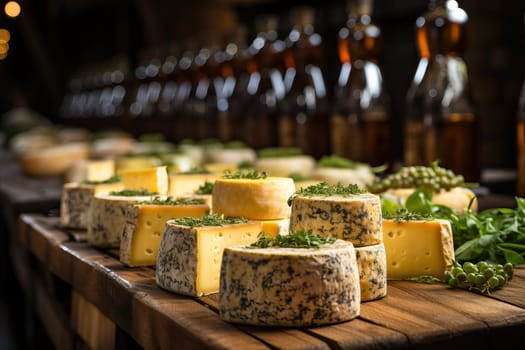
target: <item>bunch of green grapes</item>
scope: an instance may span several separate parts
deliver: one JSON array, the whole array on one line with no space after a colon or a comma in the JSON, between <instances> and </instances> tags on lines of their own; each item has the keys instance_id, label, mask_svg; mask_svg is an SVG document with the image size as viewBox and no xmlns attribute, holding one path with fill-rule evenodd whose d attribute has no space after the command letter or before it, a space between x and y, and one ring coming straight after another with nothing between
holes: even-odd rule
<instances>
[{"instance_id":1,"label":"bunch of green grapes","mask_svg":"<svg viewBox=\"0 0 525 350\"><path fill-rule=\"evenodd\" d=\"M504 265L490 263L486 261L480 261L475 264L471 262L464 262L463 265L456 263L455 266L450 269L445 271L445 282L451 286L481 293L488 293L491 291L502 287L513 277L514 267L512 263L507 263Z\"/></svg>"},{"instance_id":2,"label":"bunch of green grapes","mask_svg":"<svg viewBox=\"0 0 525 350\"><path fill-rule=\"evenodd\" d=\"M377 179L374 183L369 186L369 191L375 193L380 193L393 188L414 188L427 189L434 192L438 192L443 189L447 190L451 188L464 185L464 177L461 175L457 175L451 170L438 166L437 163L432 163L431 166L409 166L400 168L397 172L389 175L382 179Z\"/></svg>"}]
</instances>

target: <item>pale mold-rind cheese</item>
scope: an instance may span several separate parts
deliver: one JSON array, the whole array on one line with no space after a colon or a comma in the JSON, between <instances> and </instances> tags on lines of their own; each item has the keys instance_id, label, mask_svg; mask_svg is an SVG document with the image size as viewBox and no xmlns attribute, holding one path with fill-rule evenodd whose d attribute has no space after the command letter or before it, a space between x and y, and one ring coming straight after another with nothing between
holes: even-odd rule
<instances>
[{"instance_id":1,"label":"pale mold-rind cheese","mask_svg":"<svg viewBox=\"0 0 525 350\"><path fill-rule=\"evenodd\" d=\"M254 220L273 220L290 218L290 208L287 203L288 198L295 192L295 188L293 179L284 177L268 177L263 179L227 179L221 178L216 180L213 188L212 197L212 206L214 213L232 217L243 217Z\"/></svg>"},{"instance_id":2,"label":"pale mold-rind cheese","mask_svg":"<svg viewBox=\"0 0 525 350\"><path fill-rule=\"evenodd\" d=\"M336 323L351 320L360 314L360 291L359 274L354 246L349 242L339 240L332 244L316 248L268 248L232 247L225 249L221 267L219 299L219 314L223 320L234 323L262 326L278 326L291 327L312 326Z\"/></svg>"},{"instance_id":3,"label":"pale mold-rind cheese","mask_svg":"<svg viewBox=\"0 0 525 350\"><path fill-rule=\"evenodd\" d=\"M330 236L352 242L356 246L363 246L381 243L383 238L381 207L379 196L373 194L365 193L354 195L306 196L298 194L293 197L291 209L291 215L290 232L309 230L316 234L324 236Z\"/></svg>"},{"instance_id":4,"label":"pale mold-rind cheese","mask_svg":"<svg viewBox=\"0 0 525 350\"><path fill-rule=\"evenodd\" d=\"M121 238L120 249L120 261L128 266L154 266L156 263L161 237L166 222L171 219L186 217L202 218L205 214L209 213L210 209L208 205L204 203L202 204L186 204L175 205L167 204L135 204L131 205L126 214L126 221Z\"/></svg>"},{"instance_id":5,"label":"pale mold-rind cheese","mask_svg":"<svg viewBox=\"0 0 525 350\"><path fill-rule=\"evenodd\" d=\"M93 198L89 215L90 219L88 223L86 239L90 245L102 248L120 248L121 238L126 221L127 210L136 202L150 200L153 196L125 196L103 195L98 195Z\"/></svg>"},{"instance_id":6,"label":"pale mold-rind cheese","mask_svg":"<svg viewBox=\"0 0 525 350\"><path fill-rule=\"evenodd\" d=\"M286 177L292 174L299 174L305 177L312 177L316 166L315 158L309 155L296 155L294 156L272 157L261 157L256 160L255 165L256 170L260 172L265 172L271 176Z\"/></svg>"},{"instance_id":7,"label":"pale mold-rind cheese","mask_svg":"<svg viewBox=\"0 0 525 350\"><path fill-rule=\"evenodd\" d=\"M249 221L245 223L233 224L226 224L222 226L209 226L191 227L177 224L171 220L166 223L159 248L156 269L156 282L160 287L178 294L193 296L200 296L218 292L221 262L223 251L227 246L246 245L257 241L262 226L262 222Z\"/></svg>"},{"instance_id":8,"label":"pale mold-rind cheese","mask_svg":"<svg viewBox=\"0 0 525 350\"><path fill-rule=\"evenodd\" d=\"M453 234L450 221L438 219L425 221L424 220L404 221L388 220L383 220L384 242L387 258L387 277L392 280L409 278L423 275L432 276L440 279L444 279L444 271L452 267L455 256L454 251Z\"/></svg>"},{"instance_id":9,"label":"pale mold-rind cheese","mask_svg":"<svg viewBox=\"0 0 525 350\"><path fill-rule=\"evenodd\" d=\"M63 184L63 189L61 197L60 210L60 222L63 227L78 229L87 229L89 219L89 212L94 195L106 194L112 191L119 191L123 189L123 185L121 182L117 182L108 184L86 184L74 182Z\"/></svg>"},{"instance_id":10,"label":"pale mold-rind cheese","mask_svg":"<svg viewBox=\"0 0 525 350\"><path fill-rule=\"evenodd\" d=\"M378 299L387 295L387 261L384 243L360 247L355 247L356 252L357 264L359 269L361 293L361 301L369 301Z\"/></svg>"}]
</instances>

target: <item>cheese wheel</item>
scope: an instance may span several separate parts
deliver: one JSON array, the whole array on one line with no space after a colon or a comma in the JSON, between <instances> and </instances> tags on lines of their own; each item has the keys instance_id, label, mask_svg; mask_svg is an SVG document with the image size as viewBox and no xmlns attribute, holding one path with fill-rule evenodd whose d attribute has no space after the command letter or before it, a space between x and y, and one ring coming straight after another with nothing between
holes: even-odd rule
<instances>
[{"instance_id":1,"label":"cheese wheel","mask_svg":"<svg viewBox=\"0 0 525 350\"><path fill-rule=\"evenodd\" d=\"M351 243L339 240L332 244L314 248L266 248L232 247L225 249L221 266L219 300L219 314L222 319L229 322L261 326L273 326L296 327L322 325L351 320L360 314L360 292L359 275L354 247Z\"/></svg>"},{"instance_id":2,"label":"cheese wheel","mask_svg":"<svg viewBox=\"0 0 525 350\"><path fill-rule=\"evenodd\" d=\"M318 180L323 181L329 184L336 184L339 182L345 185L351 184L355 184L362 188L366 188L367 185L372 183L375 177L369 167L365 166L359 166L355 169L343 168L338 168L322 167L316 168L314 172L313 177Z\"/></svg>"},{"instance_id":3,"label":"cheese wheel","mask_svg":"<svg viewBox=\"0 0 525 350\"><path fill-rule=\"evenodd\" d=\"M385 247L383 243L373 245L360 247L355 247L360 279L361 297L361 302L375 300L384 297L387 293L387 261Z\"/></svg>"},{"instance_id":4,"label":"cheese wheel","mask_svg":"<svg viewBox=\"0 0 525 350\"><path fill-rule=\"evenodd\" d=\"M221 149L212 149L206 152L206 163L218 163L238 165L245 162L252 163L256 162L257 156L255 150L248 148L234 148L232 149L225 148Z\"/></svg>"},{"instance_id":5,"label":"cheese wheel","mask_svg":"<svg viewBox=\"0 0 525 350\"><path fill-rule=\"evenodd\" d=\"M225 224L221 226L198 226L192 227L178 224L172 220L168 220L165 226L160 243L156 267L156 282L160 287L178 294L194 296L200 296L218 292L221 263L223 252L226 247L231 246L251 244L257 240L263 223L251 221L245 223L231 224Z\"/></svg>"},{"instance_id":6,"label":"cheese wheel","mask_svg":"<svg viewBox=\"0 0 525 350\"><path fill-rule=\"evenodd\" d=\"M285 177L295 173L299 174L307 178L312 177L316 164L315 160L312 156L306 155L296 155L298 156L275 157L264 157L258 158L255 164L256 171L265 172L271 176Z\"/></svg>"},{"instance_id":7,"label":"cheese wheel","mask_svg":"<svg viewBox=\"0 0 525 350\"><path fill-rule=\"evenodd\" d=\"M85 159L76 161L66 170L65 177L66 182L100 181L103 181L112 177L115 173L115 164L114 160L106 159L108 160L87 160Z\"/></svg>"},{"instance_id":8,"label":"cheese wheel","mask_svg":"<svg viewBox=\"0 0 525 350\"><path fill-rule=\"evenodd\" d=\"M86 229L90 219L89 212L93 198L96 195L106 194L112 191L119 191L123 189L123 184L119 182L107 184L97 184L97 185L77 183L64 183L61 197L60 210L60 222L63 227L66 227L78 229Z\"/></svg>"},{"instance_id":9,"label":"cheese wheel","mask_svg":"<svg viewBox=\"0 0 525 350\"><path fill-rule=\"evenodd\" d=\"M97 195L93 198L90 210L86 238L89 245L102 248L119 248L126 220L127 211L135 202L150 200L153 196L124 196L102 195Z\"/></svg>"},{"instance_id":10,"label":"cheese wheel","mask_svg":"<svg viewBox=\"0 0 525 350\"><path fill-rule=\"evenodd\" d=\"M290 228L291 232L310 230L314 233L324 236L330 236L352 242L356 247L377 244L381 243L383 238L382 225L381 205L379 196L367 193L362 194L345 196L340 195L326 196L311 196L297 195L293 197L291 209Z\"/></svg>"},{"instance_id":11,"label":"cheese wheel","mask_svg":"<svg viewBox=\"0 0 525 350\"><path fill-rule=\"evenodd\" d=\"M79 160L88 159L89 155L89 147L87 143L81 142L75 142L52 146L41 149L36 149L25 152L18 157L18 161L23 173L32 176L55 176L64 175L67 169Z\"/></svg>"},{"instance_id":12,"label":"cheese wheel","mask_svg":"<svg viewBox=\"0 0 525 350\"><path fill-rule=\"evenodd\" d=\"M294 181L290 178L282 177L268 177L263 179L227 179L221 178L216 180L213 188L212 197L212 205L214 213L227 216L236 217L244 217L248 219L259 220L272 220L290 218L290 208L286 202L295 191Z\"/></svg>"}]
</instances>

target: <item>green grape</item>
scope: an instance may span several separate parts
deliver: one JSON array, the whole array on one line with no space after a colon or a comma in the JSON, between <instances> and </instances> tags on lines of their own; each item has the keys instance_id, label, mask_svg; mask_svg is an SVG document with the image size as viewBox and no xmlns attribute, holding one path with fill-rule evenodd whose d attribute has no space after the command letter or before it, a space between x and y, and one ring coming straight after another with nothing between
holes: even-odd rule
<instances>
[{"instance_id":1,"label":"green grape","mask_svg":"<svg viewBox=\"0 0 525 350\"><path fill-rule=\"evenodd\" d=\"M476 273L479 271L476 265L471 262L468 261L464 263L463 266L464 271L468 273Z\"/></svg>"},{"instance_id":2,"label":"green grape","mask_svg":"<svg viewBox=\"0 0 525 350\"><path fill-rule=\"evenodd\" d=\"M483 272L484 277L487 279L488 279L494 276L494 271L491 267L487 267Z\"/></svg>"},{"instance_id":3,"label":"green grape","mask_svg":"<svg viewBox=\"0 0 525 350\"><path fill-rule=\"evenodd\" d=\"M476 273L471 272L467 274L467 282L470 284L475 284L476 277Z\"/></svg>"},{"instance_id":4,"label":"green grape","mask_svg":"<svg viewBox=\"0 0 525 350\"><path fill-rule=\"evenodd\" d=\"M500 284L500 282L498 278L494 276L491 276L487 281L487 282L489 289L493 289L498 287Z\"/></svg>"},{"instance_id":5,"label":"green grape","mask_svg":"<svg viewBox=\"0 0 525 350\"><path fill-rule=\"evenodd\" d=\"M456 278L455 277L451 277L448 281L448 284L453 287L454 287L458 286L458 282Z\"/></svg>"},{"instance_id":6,"label":"green grape","mask_svg":"<svg viewBox=\"0 0 525 350\"><path fill-rule=\"evenodd\" d=\"M452 271L452 276L456 277L458 274L463 272L463 269L460 267L459 266L455 266L454 268L453 266L451 273Z\"/></svg>"},{"instance_id":7,"label":"green grape","mask_svg":"<svg viewBox=\"0 0 525 350\"><path fill-rule=\"evenodd\" d=\"M488 267L488 263L485 261L480 261L476 264L479 271L483 271Z\"/></svg>"},{"instance_id":8,"label":"green grape","mask_svg":"<svg viewBox=\"0 0 525 350\"><path fill-rule=\"evenodd\" d=\"M495 276L497 277L495 278L498 278L499 283L499 287L501 287L506 284L507 280L506 276L504 276L499 274Z\"/></svg>"},{"instance_id":9,"label":"green grape","mask_svg":"<svg viewBox=\"0 0 525 350\"><path fill-rule=\"evenodd\" d=\"M486 281L486 278L481 274L477 274L475 280L475 285L479 287L483 285Z\"/></svg>"},{"instance_id":10,"label":"green grape","mask_svg":"<svg viewBox=\"0 0 525 350\"><path fill-rule=\"evenodd\" d=\"M465 282L467 279L467 274L463 271L459 272L456 276L456 280L457 278L458 282Z\"/></svg>"}]
</instances>

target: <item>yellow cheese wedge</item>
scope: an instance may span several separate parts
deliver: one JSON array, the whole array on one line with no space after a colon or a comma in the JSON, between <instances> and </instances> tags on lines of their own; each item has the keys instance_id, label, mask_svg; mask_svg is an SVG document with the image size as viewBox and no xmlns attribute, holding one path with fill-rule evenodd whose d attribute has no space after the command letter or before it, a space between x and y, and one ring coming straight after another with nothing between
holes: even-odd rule
<instances>
[{"instance_id":1,"label":"yellow cheese wedge","mask_svg":"<svg viewBox=\"0 0 525 350\"><path fill-rule=\"evenodd\" d=\"M313 175L316 164L315 160L312 156L306 155L295 155L297 156L275 157L266 157L257 159L255 167L259 172L265 172L271 176L288 176L291 174L296 173L306 177L310 177Z\"/></svg>"},{"instance_id":2,"label":"yellow cheese wedge","mask_svg":"<svg viewBox=\"0 0 525 350\"><path fill-rule=\"evenodd\" d=\"M64 184L61 197L60 210L60 221L62 226L72 228L83 229L87 229L88 223L90 219L90 210L93 197L97 195L107 194L113 191L119 191L123 189L123 183L119 182L106 184L85 184L73 182Z\"/></svg>"},{"instance_id":3,"label":"yellow cheese wedge","mask_svg":"<svg viewBox=\"0 0 525 350\"><path fill-rule=\"evenodd\" d=\"M107 159L109 160L79 160L73 163L71 167L67 169L65 176L65 181L68 182L97 181L103 181L111 177L115 174L115 164L114 160Z\"/></svg>"},{"instance_id":4,"label":"yellow cheese wedge","mask_svg":"<svg viewBox=\"0 0 525 350\"><path fill-rule=\"evenodd\" d=\"M170 196L177 197L191 195L202 185L207 181L213 183L221 175L213 174L187 174L181 173L179 174L170 174L168 178L169 180L168 189L168 193Z\"/></svg>"},{"instance_id":5,"label":"yellow cheese wedge","mask_svg":"<svg viewBox=\"0 0 525 350\"><path fill-rule=\"evenodd\" d=\"M204 203L203 204L185 205L164 205L142 204L135 204L128 210L126 222L121 240L120 251L120 261L129 266L155 266L161 237L165 225L168 220L183 217L191 217L202 218L205 214L209 213L210 207Z\"/></svg>"},{"instance_id":6,"label":"yellow cheese wedge","mask_svg":"<svg viewBox=\"0 0 525 350\"><path fill-rule=\"evenodd\" d=\"M116 160L116 173L120 175L121 171L138 169L151 168L161 166L161 162L160 158L156 157L148 156L136 156L132 157L121 157Z\"/></svg>"},{"instance_id":7,"label":"yellow cheese wedge","mask_svg":"<svg viewBox=\"0 0 525 350\"><path fill-rule=\"evenodd\" d=\"M387 277L392 280L399 279L403 279L425 275L432 276L442 279L444 278L444 271L453 265L454 255L453 237L450 222L446 220L416 221L406 221L386 220L383 220L384 243L387 257Z\"/></svg>"},{"instance_id":8,"label":"yellow cheese wedge","mask_svg":"<svg viewBox=\"0 0 525 350\"><path fill-rule=\"evenodd\" d=\"M290 208L287 201L295 191L294 181L290 178L284 177L268 177L264 179L217 179L214 185L212 196L212 206L215 213L233 217L243 217L254 220L272 220L290 218Z\"/></svg>"},{"instance_id":9,"label":"yellow cheese wedge","mask_svg":"<svg viewBox=\"0 0 525 350\"><path fill-rule=\"evenodd\" d=\"M284 235L288 235L289 233L290 220L287 218L288 219L270 220L262 220L262 231L268 233L272 236Z\"/></svg>"},{"instance_id":10,"label":"yellow cheese wedge","mask_svg":"<svg viewBox=\"0 0 525 350\"><path fill-rule=\"evenodd\" d=\"M142 189L146 189L150 192L159 194L160 195L164 195L168 194L168 181L167 166L160 166L151 168L135 169L121 170L119 174L126 189L138 190Z\"/></svg>"},{"instance_id":11,"label":"yellow cheese wedge","mask_svg":"<svg viewBox=\"0 0 525 350\"><path fill-rule=\"evenodd\" d=\"M209 226L191 227L177 224L171 219L166 224L161 240L156 267L156 282L161 287L179 294L198 296L219 292L220 270L223 252L226 247L251 244L257 240L262 227L262 222L251 222L218 226Z\"/></svg>"}]
</instances>

